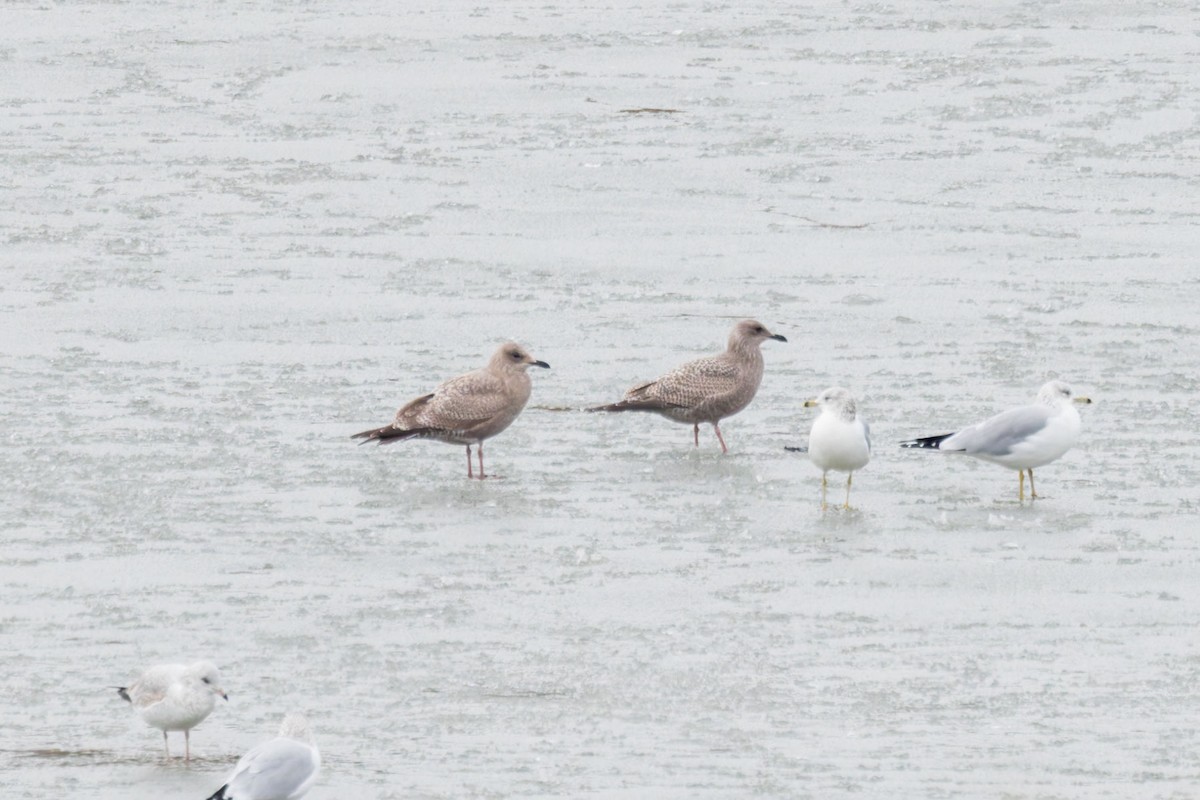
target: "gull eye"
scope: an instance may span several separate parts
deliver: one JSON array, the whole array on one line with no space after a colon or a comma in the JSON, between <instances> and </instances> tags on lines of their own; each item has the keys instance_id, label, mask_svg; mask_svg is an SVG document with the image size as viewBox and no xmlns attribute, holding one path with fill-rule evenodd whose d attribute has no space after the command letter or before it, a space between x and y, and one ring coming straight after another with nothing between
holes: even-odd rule
<instances>
[{"instance_id":1,"label":"gull eye","mask_svg":"<svg viewBox=\"0 0 1200 800\"><path fill-rule=\"evenodd\" d=\"M206 684L210 684L211 682L209 678L207 677L202 677L202 682Z\"/></svg>"},{"instance_id":2,"label":"gull eye","mask_svg":"<svg viewBox=\"0 0 1200 800\"><path fill-rule=\"evenodd\" d=\"M507 353L512 359L516 360L520 360L521 356L520 352L516 350L511 350Z\"/></svg>"}]
</instances>

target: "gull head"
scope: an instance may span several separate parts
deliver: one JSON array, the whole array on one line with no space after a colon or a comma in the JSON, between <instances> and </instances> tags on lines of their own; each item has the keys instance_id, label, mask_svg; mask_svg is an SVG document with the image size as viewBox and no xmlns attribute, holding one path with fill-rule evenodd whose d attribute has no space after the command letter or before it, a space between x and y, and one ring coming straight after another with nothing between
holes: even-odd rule
<instances>
[{"instance_id":1,"label":"gull head","mask_svg":"<svg viewBox=\"0 0 1200 800\"><path fill-rule=\"evenodd\" d=\"M195 677L203 686L214 694L228 701L228 694L220 687L220 677L218 669L213 663L206 661L201 661L191 665L190 670Z\"/></svg>"},{"instance_id":2,"label":"gull head","mask_svg":"<svg viewBox=\"0 0 1200 800\"><path fill-rule=\"evenodd\" d=\"M810 399L805 402L805 407L820 407L823 412L827 411L847 420L854 420L856 413L856 400L849 390L841 387L830 387L819 394L816 398Z\"/></svg>"},{"instance_id":3,"label":"gull head","mask_svg":"<svg viewBox=\"0 0 1200 800\"><path fill-rule=\"evenodd\" d=\"M1054 407L1071 403L1091 404L1093 400L1084 396L1075 396L1071 387L1065 382L1058 380L1052 380L1043 385L1038 392L1037 402Z\"/></svg>"},{"instance_id":4,"label":"gull head","mask_svg":"<svg viewBox=\"0 0 1200 800\"><path fill-rule=\"evenodd\" d=\"M298 713L289 713L283 718L279 732L279 736L293 739L310 744L314 743L312 732L306 717Z\"/></svg>"},{"instance_id":5,"label":"gull head","mask_svg":"<svg viewBox=\"0 0 1200 800\"><path fill-rule=\"evenodd\" d=\"M549 369L549 363L534 359L524 348L515 342L509 341L501 345L494 354L490 362L491 368L509 371L525 371L530 365Z\"/></svg>"},{"instance_id":6,"label":"gull head","mask_svg":"<svg viewBox=\"0 0 1200 800\"><path fill-rule=\"evenodd\" d=\"M749 346L757 347L764 341L769 339L787 343L785 336L774 334L761 323L752 319L741 320L734 328L729 338L729 349L743 349Z\"/></svg>"}]
</instances>

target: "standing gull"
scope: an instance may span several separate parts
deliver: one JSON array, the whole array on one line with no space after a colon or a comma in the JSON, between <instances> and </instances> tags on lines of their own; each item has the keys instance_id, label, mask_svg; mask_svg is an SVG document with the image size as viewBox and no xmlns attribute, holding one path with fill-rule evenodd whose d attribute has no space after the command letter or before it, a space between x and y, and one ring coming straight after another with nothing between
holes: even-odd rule
<instances>
[{"instance_id":1,"label":"standing gull","mask_svg":"<svg viewBox=\"0 0 1200 800\"><path fill-rule=\"evenodd\" d=\"M810 433L808 451L811 462L822 470L821 493L821 510L826 510L827 474L831 470L848 473L844 509L850 509L849 499L853 472L865 466L870 458L870 446L869 425L858 413L855 399L848 390L840 387L831 387L822 392L818 397L805 402L805 407L817 407L821 409L812 426Z\"/></svg>"},{"instance_id":2,"label":"standing gull","mask_svg":"<svg viewBox=\"0 0 1200 800\"><path fill-rule=\"evenodd\" d=\"M200 661L190 665L178 664L164 664L151 667L127 687L118 688L119 695L129 702L147 724L162 730L167 757L170 757L167 731L183 731L185 738L185 760L190 762L190 730L204 720L213 710L217 695L228 700L228 696L220 687L219 673L215 665L207 661Z\"/></svg>"},{"instance_id":3,"label":"standing gull","mask_svg":"<svg viewBox=\"0 0 1200 800\"><path fill-rule=\"evenodd\" d=\"M319 752L305 718L298 714L289 714L283 720L278 737L255 746L239 760L225 785L206 800L297 800L305 795L316 780L321 762Z\"/></svg>"},{"instance_id":4,"label":"standing gull","mask_svg":"<svg viewBox=\"0 0 1200 800\"><path fill-rule=\"evenodd\" d=\"M620 402L588 409L592 411L643 411L656 413L677 422L693 425L694 441L698 447L699 426L703 421L712 425L724 453L728 452L719 427L719 421L743 410L755 396L763 375L763 360L760 348L762 341L769 339L786 342L787 338L772 333L756 320L742 320L732 329L725 352L686 363L656 380L630 389Z\"/></svg>"},{"instance_id":5,"label":"standing gull","mask_svg":"<svg viewBox=\"0 0 1200 800\"><path fill-rule=\"evenodd\" d=\"M531 394L531 381L525 370L530 366L549 368L547 363L534 359L524 348L513 342L507 342L499 347L485 367L445 381L431 393L411 401L397 412L394 422L387 426L358 433L351 437L384 444L414 438L422 438L466 446L468 477L472 478L471 444L478 445L479 479L485 478L483 459L483 441L504 431L520 414Z\"/></svg>"},{"instance_id":6,"label":"standing gull","mask_svg":"<svg viewBox=\"0 0 1200 800\"><path fill-rule=\"evenodd\" d=\"M956 433L925 437L900 442L902 448L936 449L945 452L964 454L1019 470L1019 500L1024 501L1024 477L1028 471L1031 498L1038 497L1034 488L1033 469L1054 462L1073 446L1081 432L1081 419L1073 403L1091 404L1088 397L1074 397L1070 385L1054 379L1041 387L1034 403L1010 409Z\"/></svg>"}]
</instances>

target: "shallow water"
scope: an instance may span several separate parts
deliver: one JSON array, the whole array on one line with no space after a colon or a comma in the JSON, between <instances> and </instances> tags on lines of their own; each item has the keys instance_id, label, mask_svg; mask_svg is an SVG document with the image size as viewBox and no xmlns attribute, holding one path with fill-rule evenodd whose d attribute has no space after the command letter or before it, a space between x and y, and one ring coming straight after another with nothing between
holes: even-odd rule
<instances>
[{"instance_id":1,"label":"shallow water","mask_svg":"<svg viewBox=\"0 0 1200 800\"><path fill-rule=\"evenodd\" d=\"M1197 735L1197 377L1200 367L1194 4L1053 4L589 6L517 5L267 4L208 13L181 3L10 5L0 55L0 219L6 243L0 295L3 514L0 577L6 673L0 777L10 797L204 797L288 709L310 715L326 766L310 798L657 797L1169 798L1195 795ZM400 403L482 363L501 338L515 337L553 368L535 373L531 408L486 449L491 481L467 482L460 448L425 442L357 448L348 435L387 421ZM751 314L791 341L764 345L767 373L755 404L722 426L732 453L660 418L579 413L686 359L721 348L734 319ZM1037 474L1041 501L1019 505L1011 471L894 448L897 439L948 430L1027 399L1052 375L1093 397L1078 447ZM219 663L230 700L194 731L192 766L161 758L161 741L112 692L149 663L207 657ZM812 418L801 402L832 383L855 390L874 430L876 457L855 479L853 512L818 512L819 473L783 444L803 444Z\"/></svg>"}]
</instances>

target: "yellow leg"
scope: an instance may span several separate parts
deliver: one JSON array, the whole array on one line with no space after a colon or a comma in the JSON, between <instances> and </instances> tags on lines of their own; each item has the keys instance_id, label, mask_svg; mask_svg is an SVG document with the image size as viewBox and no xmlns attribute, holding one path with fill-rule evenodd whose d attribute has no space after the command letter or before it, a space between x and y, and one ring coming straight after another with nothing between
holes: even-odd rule
<instances>
[{"instance_id":1,"label":"yellow leg","mask_svg":"<svg viewBox=\"0 0 1200 800\"><path fill-rule=\"evenodd\" d=\"M1033 473L1031 467L1028 471L1029 474L1030 492L1031 499L1039 497L1037 496L1034 486Z\"/></svg>"},{"instance_id":2,"label":"yellow leg","mask_svg":"<svg viewBox=\"0 0 1200 800\"><path fill-rule=\"evenodd\" d=\"M826 496L827 490L827 472L823 472L821 487L822 490L821 495L821 509L823 513L827 508Z\"/></svg>"},{"instance_id":3,"label":"yellow leg","mask_svg":"<svg viewBox=\"0 0 1200 800\"><path fill-rule=\"evenodd\" d=\"M852 478L852 472L848 474L846 489L846 497L845 502L843 506L845 510L850 510L850 502L849 504Z\"/></svg>"}]
</instances>

